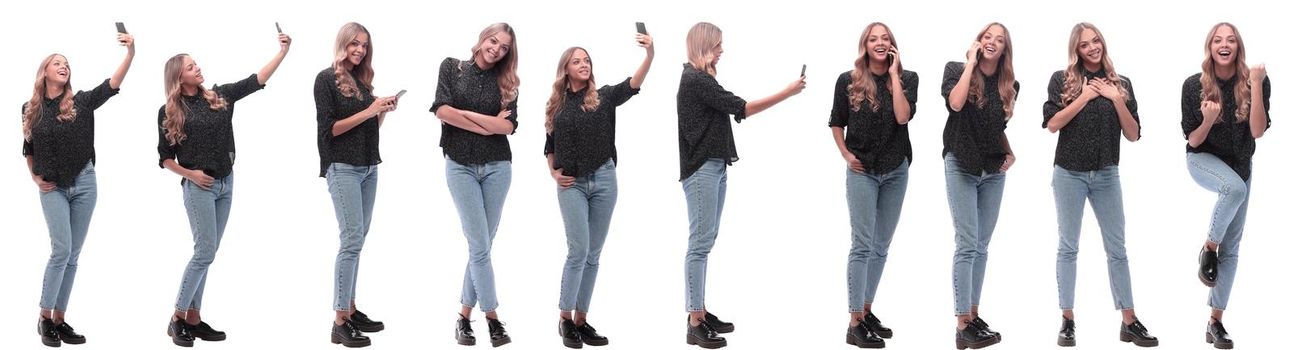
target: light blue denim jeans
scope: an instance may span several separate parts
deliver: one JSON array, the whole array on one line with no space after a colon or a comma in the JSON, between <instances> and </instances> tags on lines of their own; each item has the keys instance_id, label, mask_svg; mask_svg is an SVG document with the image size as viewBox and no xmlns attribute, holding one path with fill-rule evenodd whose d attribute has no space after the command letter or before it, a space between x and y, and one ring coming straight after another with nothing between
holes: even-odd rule
<instances>
[{"instance_id":1,"label":"light blue denim jeans","mask_svg":"<svg viewBox=\"0 0 1293 350\"><path fill-rule=\"evenodd\" d=\"M1210 191L1217 193L1218 197L1211 218L1208 240L1218 244L1217 282L1210 290L1209 305L1215 309L1224 310L1227 306L1230 293L1233 286L1239 258L1239 246L1243 234L1251 189L1251 178L1246 182L1227 165L1216 156L1206 153L1187 153L1187 162L1190 174L1197 183Z\"/></svg>"},{"instance_id":2,"label":"light blue denim jeans","mask_svg":"<svg viewBox=\"0 0 1293 350\"><path fill-rule=\"evenodd\" d=\"M599 267L599 258L608 234L611 219L617 199L617 181L614 160L610 160L587 176L577 177L574 184L567 188L558 188L558 200L565 226L568 251L563 270L558 306L560 310L569 311L588 312Z\"/></svg>"},{"instance_id":3,"label":"light blue denim jeans","mask_svg":"<svg viewBox=\"0 0 1293 350\"><path fill-rule=\"evenodd\" d=\"M1086 203L1089 200L1100 227L1107 260L1108 276L1116 310L1130 309L1134 307L1128 260L1125 247L1125 219L1118 166L1114 165L1094 171L1075 172L1054 165L1052 185L1056 204L1059 235L1056 265L1060 310L1073 310L1077 268L1077 260L1082 221Z\"/></svg>"},{"instance_id":4,"label":"light blue denim jeans","mask_svg":"<svg viewBox=\"0 0 1293 350\"><path fill-rule=\"evenodd\" d=\"M846 196L849 212L852 244L848 255L847 274L849 312L862 312L865 305L873 302L887 259L887 252L894 235L901 212L907 186L909 164L905 160L899 167L885 174L858 173L846 168Z\"/></svg>"},{"instance_id":5,"label":"light blue denim jeans","mask_svg":"<svg viewBox=\"0 0 1293 350\"><path fill-rule=\"evenodd\" d=\"M718 233L725 197L727 177L725 160L710 158L697 171L682 181L682 185L687 202L689 222L689 234L688 249L685 259L686 306L687 312L704 310L704 298L708 255L713 247Z\"/></svg>"},{"instance_id":6,"label":"light blue denim jeans","mask_svg":"<svg viewBox=\"0 0 1293 350\"><path fill-rule=\"evenodd\" d=\"M50 236L51 254L45 270L40 301L40 307L47 310L66 311L78 266L78 259L87 235L89 225L97 200L97 182L93 163L87 163L70 187L58 187L51 191L40 193L40 200Z\"/></svg>"},{"instance_id":7,"label":"light blue denim jeans","mask_svg":"<svg viewBox=\"0 0 1293 350\"><path fill-rule=\"evenodd\" d=\"M378 165L358 166L342 163L331 163L326 170L326 177L339 229L339 247L335 261L334 276L334 311L350 311L351 302L355 299L357 275L359 268L360 255L370 227L377 189L378 177Z\"/></svg>"},{"instance_id":8,"label":"light blue denim jeans","mask_svg":"<svg viewBox=\"0 0 1293 350\"><path fill-rule=\"evenodd\" d=\"M511 181L511 161L496 161L483 164L461 164L446 157L446 178L450 192L459 214L464 235L467 239L469 252L460 301L462 305L470 307L480 306L481 311L487 312L494 311L498 306L494 277L490 253L501 217L501 213Z\"/></svg>"},{"instance_id":9,"label":"light blue denim jeans","mask_svg":"<svg viewBox=\"0 0 1293 350\"><path fill-rule=\"evenodd\" d=\"M1006 179L1005 172L991 173L985 172L971 173L961 169L952 153L948 153L944 158L947 195L955 233L955 251L952 270L955 311L957 315L970 315L972 305L979 305L988 255L988 247L997 221Z\"/></svg>"},{"instance_id":10,"label":"light blue denim jeans","mask_svg":"<svg viewBox=\"0 0 1293 350\"><path fill-rule=\"evenodd\" d=\"M187 180L182 181L183 194L194 242L193 254L184 272L175 307L178 311L191 310L200 310L209 267L213 262L224 232L229 215L233 196L233 184L234 174L229 175L215 180L209 189L204 189Z\"/></svg>"}]
</instances>

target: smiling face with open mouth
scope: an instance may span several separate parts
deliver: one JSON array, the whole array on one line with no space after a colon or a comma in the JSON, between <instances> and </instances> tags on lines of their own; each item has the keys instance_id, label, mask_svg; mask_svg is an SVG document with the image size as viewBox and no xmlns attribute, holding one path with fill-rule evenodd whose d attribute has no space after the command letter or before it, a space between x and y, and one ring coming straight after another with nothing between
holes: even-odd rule
<instances>
[{"instance_id":1,"label":"smiling face with open mouth","mask_svg":"<svg viewBox=\"0 0 1293 350\"><path fill-rule=\"evenodd\" d=\"M203 84L204 80L201 69L191 57L186 55L183 59L181 67L180 81L182 86L186 86L194 88Z\"/></svg>"},{"instance_id":2,"label":"smiling face with open mouth","mask_svg":"<svg viewBox=\"0 0 1293 350\"><path fill-rule=\"evenodd\" d=\"M486 38L480 45L480 49L479 53L486 63L491 66L502 60L510 51L513 38L507 32L501 31Z\"/></svg>"},{"instance_id":3,"label":"smiling face with open mouth","mask_svg":"<svg viewBox=\"0 0 1293 350\"><path fill-rule=\"evenodd\" d=\"M1079 37L1079 41L1076 53L1083 62L1086 67L1091 71L1091 67L1100 67L1103 65L1104 51L1104 44L1103 39L1093 30L1085 27Z\"/></svg>"},{"instance_id":4,"label":"smiling face with open mouth","mask_svg":"<svg viewBox=\"0 0 1293 350\"><path fill-rule=\"evenodd\" d=\"M1234 64L1240 53L1241 48L1236 34L1233 28L1227 25L1222 25L1215 30L1210 40L1209 51L1212 59L1214 63L1220 66L1230 66Z\"/></svg>"},{"instance_id":5,"label":"smiling face with open mouth","mask_svg":"<svg viewBox=\"0 0 1293 350\"><path fill-rule=\"evenodd\" d=\"M65 57L61 55L55 55L46 66L44 69L44 73L47 85L66 85L70 79L71 69Z\"/></svg>"},{"instance_id":6,"label":"smiling face with open mouth","mask_svg":"<svg viewBox=\"0 0 1293 350\"><path fill-rule=\"evenodd\" d=\"M865 53L872 62L885 62L889 57L891 50L896 49L896 45L894 43L890 32L885 26L876 24L872 26L866 37L865 46Z\"/></svg>"},{"instance_id":7,"label":"smiling face with open mouth","mask_svg":"<svg viewBox=\"0 0 1293 350\"><path fill-rule=\"evenodd\" d=\"M1006 49L1006 36L1005 29L1001 26L997 25L993 25L983 32L979 39L981 47L982 59L990 61L999 58Z\"/></svg>"}]
</instances>

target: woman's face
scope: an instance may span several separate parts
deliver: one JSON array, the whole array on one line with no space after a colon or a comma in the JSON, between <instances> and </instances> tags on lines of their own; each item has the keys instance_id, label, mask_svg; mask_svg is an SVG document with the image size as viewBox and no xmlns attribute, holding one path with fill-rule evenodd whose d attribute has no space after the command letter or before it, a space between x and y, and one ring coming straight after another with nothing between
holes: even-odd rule
<instances>
[{"instance_id":1,"label":"woman's face","mask_svg":"<svg viewBox=\"0 0 1293 350\"><path fill-rule=\"evenodd\" d=\"M491 65L501 61L510 51L513 38L508 33L500 31L486 38L480 45L480 53L485 62Z\"/></svg>"},{"instance_id":2,"label":"woman's face","mask_svg":"<svg viewBox=\"0 0 1293 350\"><path fill-rule=\"evenodd\" d=\"M871 28L866 38L864 46L866 53L872 61L881 62L888 59L889 52L893 47L891 36L888 30L884 26L876 25Z\"/></svg>"},{"instance_id":3,"label":"woman's face","mask_svg":"<svg viewBox=\"0 0 1293 350\"><path fill-rule=\"evenodd\" d=\"M1212 59L1218 66L1229 66L1234 64L1238 49L1238 40L1232 27L1223 25L1216 30L1212 38L1209 46Z\"/></svg>"},{"instance_id":4,"label":"woman's face","mask_svg":"<svg viewBox=\"0 0 1293 350\"><path fill-rule=\"evenodd\" d=\"M180 82L182 86L190 87L190 88L199 86L204 83L204 78L201 69L190 56L185 56L182 61L180 77Z\"/></svg>"},{"instance_id":5,"label":"woman's face","mask_svg":"<svg viewBox=\"0 0 1293 350\"><path fill-rule=\"evenodd\" d=\"M998 25L993 25L986 30L979 39L982 48L981 50L984 60L994 60L1000 57L1001 53L1005 50L1006 40L1006 36L1004 28Z\"/></svg>"},{"instance_id":6,"label":"woman's face","mask_svg":"<svg viewBox=\"0 0 1293 350\"><path fill-rule=\"evenodd\" d=\"M721 37L719 41L716 45L711 51L710 56L711 56L710 63L711 66L716 66L723 52L722 42Z\"/></svg>"},{"instance_id":7,"label":"woman's face","mask_svg":"<svg viewBox=\"0 0 1293 350\"><path fill-rule=\"evenodd\" d=\"M66 84L70 79L70 66L64 56L60 55L55 55L53 59L45 66L44 73L47 85L62 86Z\"/></svg>"},{"instance_id":8,"label":"woman's face","mask_svg":"<svg viewBox=\"0 0 1293 350\"><path fill-rule=\"evenodd\" d=\"M571 80L583 83L587 82L591 76L591 61L585 50L579 49L574 52L565 67L567 75Z\"/></svg>"},{"instance_id":9,"label":"woman's face","mask_svg":"<svg viewBox=\"0 0 1293 350\"><path fill-rule=\"evenodd\" d=\"M369 47L369 34L361 32L356 35L346 47L347 60L351 66L357 66L363 61L367 54Z\"/></svg>"},{"instance_id":10,"label":"woman's face","mask_svg":"<svg viewBox=\"0 0 1293 350\"><path fill-rule=\"evenodd\" d=\"M1079 35L1079 42L1077 48L1077 54L1084 63L1088 65L1101 65L1103 61L1104 47L1103 39L1096 35L1095 31L1089 28L1084 28Z\"/></svg>"}]
</instances>

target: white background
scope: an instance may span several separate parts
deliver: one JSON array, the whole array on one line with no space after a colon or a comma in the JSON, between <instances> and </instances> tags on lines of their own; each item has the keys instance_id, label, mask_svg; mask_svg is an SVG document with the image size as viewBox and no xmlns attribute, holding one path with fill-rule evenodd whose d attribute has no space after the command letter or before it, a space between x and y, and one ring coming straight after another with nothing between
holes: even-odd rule
<instances>
[{"instance_id":1,"label":"white background","mask_svg":"<svg viewBox=\"0 0 1293 350\"><path fill-rule=\"evenodd\" d=\"M119 94L97 112L98 205L83 254L68 318L99 349L172 347L163 333L192 244L176 174L156 167L156 111L162 103L162 63L176 52L192 53L210 83L230 83L256 71L276 52L274 21L295 39L292 50L266 89L240 102L235 122L239 149L233 212L206 291L204 318L231 335L225 343L199 343L200 348L329 348L333 263L339 234L324 179L319 178L311 87L316 73L329 65L336 31L346 21L359 21L372 31L376 92L386 95L408 88L400 109L386 119L378 201L359 279L359 307L389 326L373 336L374 348L450 348L467 248L443 177L438 122L430 112L438 64L446 55L466 59L481 27L503 20L516 26L521 80L518 133L513 136L513 182L493 252L501 309L517 349L558 349L556 302L566 246L553 186L542 156L542 113L559 53L573 44L589 49L600 84L616 83L634 71L644 54L633 44L634 21L644 21L657 42L657 58L640 94L619 110L620 200L604 255L591 319L617 348L684 349L683 259L687 238L685 204L678 178L675 97L688 28L697 21L710 21L723 28L725 52L717 80L730 90L752 101L786 86L807 63L809 86L803 93L733 128L742 159L730 171L725 221L710 263L708 306L739 329L728 336L730 349L845 348L845 265L849 239L842 163L826 126L835 78L852 66L861 29L871 21L887 22L900 45L905 67L920 74L919 107L910 128L915 155L905 207L874 311L896 330L890 349L948 348L954 339L949 265L954 247L939 153L946 112L938 90L945 61L959 60L985 23L1001 20L1013 31L1016 74L1023 87L1008 134L1020 159L1010 173L985 285L982 313L1007 339L995 349L1053 347L1058 318L1054 265L1056 228L1050 182L1055 136L1039 128L1047 78L1066 64L1068 32L1074 23L1088 20L1102 29L1118 71L1134 81L1145 138L1123 146L1121 169L1137 312L1166 349L1203 349L1207 289L1197 282L1195 256L1204 238L1215 196L1193 183L1184 165L1179 106L1181 81L1200 70L1201 44L1213 23L1234 22L1246 39L1249 64L1266 62L1275 82L1271 131L1260 142L1242 264L1225 322L1244 349L1280 347L1289 308L1287 207L1278 202L1290 192L1280 154L1291 148L1282 126L1289 52L1286 21L1268 2L1152 3L1121 1L1006 3L952 2L788 2L761 4L641 1L631 3L464 1L419 4L383 1L278 4L246 1L152 4L15 2L4 5L3 32L8 33L0 100L12 113L0 132L10 160L0 163L3 251L0 255L0 335L7 348L40 348L32 331L49 244L36 189L20 155L19 105L30 98L33 68L52 51L69 57L76 89L89 89L112 73L125 51L115 44L112 21L124 21L139 43L135 63ZM1082 244L1077 300L1079 345L1086 348L1118 347L1118 313L1113 310L1098 230L1088 212Z\"/></svg>"}]
</instances>

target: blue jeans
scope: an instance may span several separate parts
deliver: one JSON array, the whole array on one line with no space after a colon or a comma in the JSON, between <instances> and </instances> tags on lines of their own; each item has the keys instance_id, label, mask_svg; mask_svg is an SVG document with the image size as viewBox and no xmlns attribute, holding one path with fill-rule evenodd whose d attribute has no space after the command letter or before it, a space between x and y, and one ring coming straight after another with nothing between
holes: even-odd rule
<instances>
[{"instance_id":1,"label":"blue jeans","mask_svg":"<svg viewBox=\"0 0 1293 350\"><path fill-rule=\"evenodd\" d=\"M892 240L901 212L907 186L908 172L908 162L904 161L899 167L885 174L858 173L846 168L846 197L848 205L850 220L852 245L848 256L847 275L849 312L862 312L865 305L873 302L886 261L888 248Z\"/></svg>"},{"instance_id":2,"label":"blue jeans","mask_svg":"<svg viewBox=\"0 0 1293 350\"><path fill-rule=\"evenodd\" d=\"M710 158L697 171L682 181L682 185L687 202L689 223L689 234L688 249L685 260L685 272L687 311L704 311L704 298L708 256L715 242L717 236L724 203L727 180L726 165L725 160Z\"/></svg>"},{"instance_id":3,"label":"blue jeans","mask_svg":"<svg viewBox=\"0 0 1293 350\"><path fill-rule=\"evenodd\" d=\"M51 254L45 270L40 301L40 308L48 310L66 311L71 291L77 270L79 256L86 238L93 211L97 200L97 187L95 171L92 163L88 163L79 174L71 187L59 187L49 192L40 193L40 200L49 232L51 244Z\"/></svg>"},{"instance_id":4,"label":"blue jeans","mask_svg":"<svg viewBox=\"0 0 1293 350\"><path fill-rule=\"evenodd\" d=\"M376 165L358 166L342 163L331 163L326 170L326 178L340 232L340 242L335 262L334 277L334 311L350 311L351 302L355 299L359 258L370 227L377 189L378 169Z\"/></svg>"},{"instance_id":5,"label":"blue jeans","mask_svg":"<svg viewBox=\"0 0 1293 350\"><path fill-rule=\"evenodd\" d=\"M1216 284L1210 291L1209 305L1215 309L1222 310L1226 308L1237 269L1239 257L1239 245L1242 238L1251 189L1251 178L1246 182L1227 165L1214 155L1206 153L1187 153L1187 162L1190 174L1197 183L1210 191L1217 193L1218 197L1211 219L1208 240L1218 244L1218 274Z\"/></svg>"},{"instance_id":6,"label":"blue jeans","mask_svg":"<svg viewBox=\"0 0 1293 350\"><path fill-rule=\"evenodd\" d=\"M1059 305L1062 310L1073 310L1077 268L1077 259L1081 226L1086 203L1088 199L1099 224L1103 239L1103 244L1107 259L1107 266L1110 285L1116 309L1121 310L1133 308L1132 288L1125 244L1125 221L1119 173L1119 168L1115 164L1095 171L1074 172L1055 165L1053 172L1053 188L1056 205L1059 231L1059 240L1056 263L1057 279L1059 291Z\"/></svg>"},{"instance_id":7,"label":"blue jeans","mask_svg":"<svg viewBox=\"0 0 1293 350\"><path fill-rule=\"evenodd\" d=\"M218 249L228 220L233 194L233 173L229 175L215 180L209 189L203 189L187 180L182 181L184 201L194 241L194 253L184 272L175 307L179 311L200 309L208 271Z\"/></svg>"},{"instance_id":8,"label":"blue jeans","mask_svg":"<svg viewBox=\"0 0 1293 350\"><path fill-rule=\"evenodd\" d=\"M468 242L469 253L460 302L463 306L474 307L479 303L480 309L485 312L494 311L498 306L495 283L490 254L492 245L501 217L501 212L511 181L511 161L496 161L483 164L461 164L446 158L446 177L449 189L458 211L464 235Z\"/></svg>"},{"instance_id":9,"label":"blue jeans","mask_svg":"<svg viewBox=\"0 0 1293 350\"><path fill-rule=\"evenodd\" d=\"M599 268L599 258L607 236L611 219L617 199L617 181L614 161L610 160L591 174L577 178L571 187L558 189L558 199L565 227L568 250L562 276L560 295L558 306L560 310L588 312L595 283Z\"/></svg>"},{"instance_id":10,"label":"blue jeans","mask_svg":"<svg viewBox=\"0 0 1293 350\"><path fill-rule=\"evenodd\" d=\"M944 158L947 195L954 227L956 249L953 261L953 288L956 315L970 315L972 305L979 305L986 268L988 253L988 246L997 221L1006 178L1005 173L970 173L960 168L953 154L949 153Z\"/></svg>"}]
</instances>

